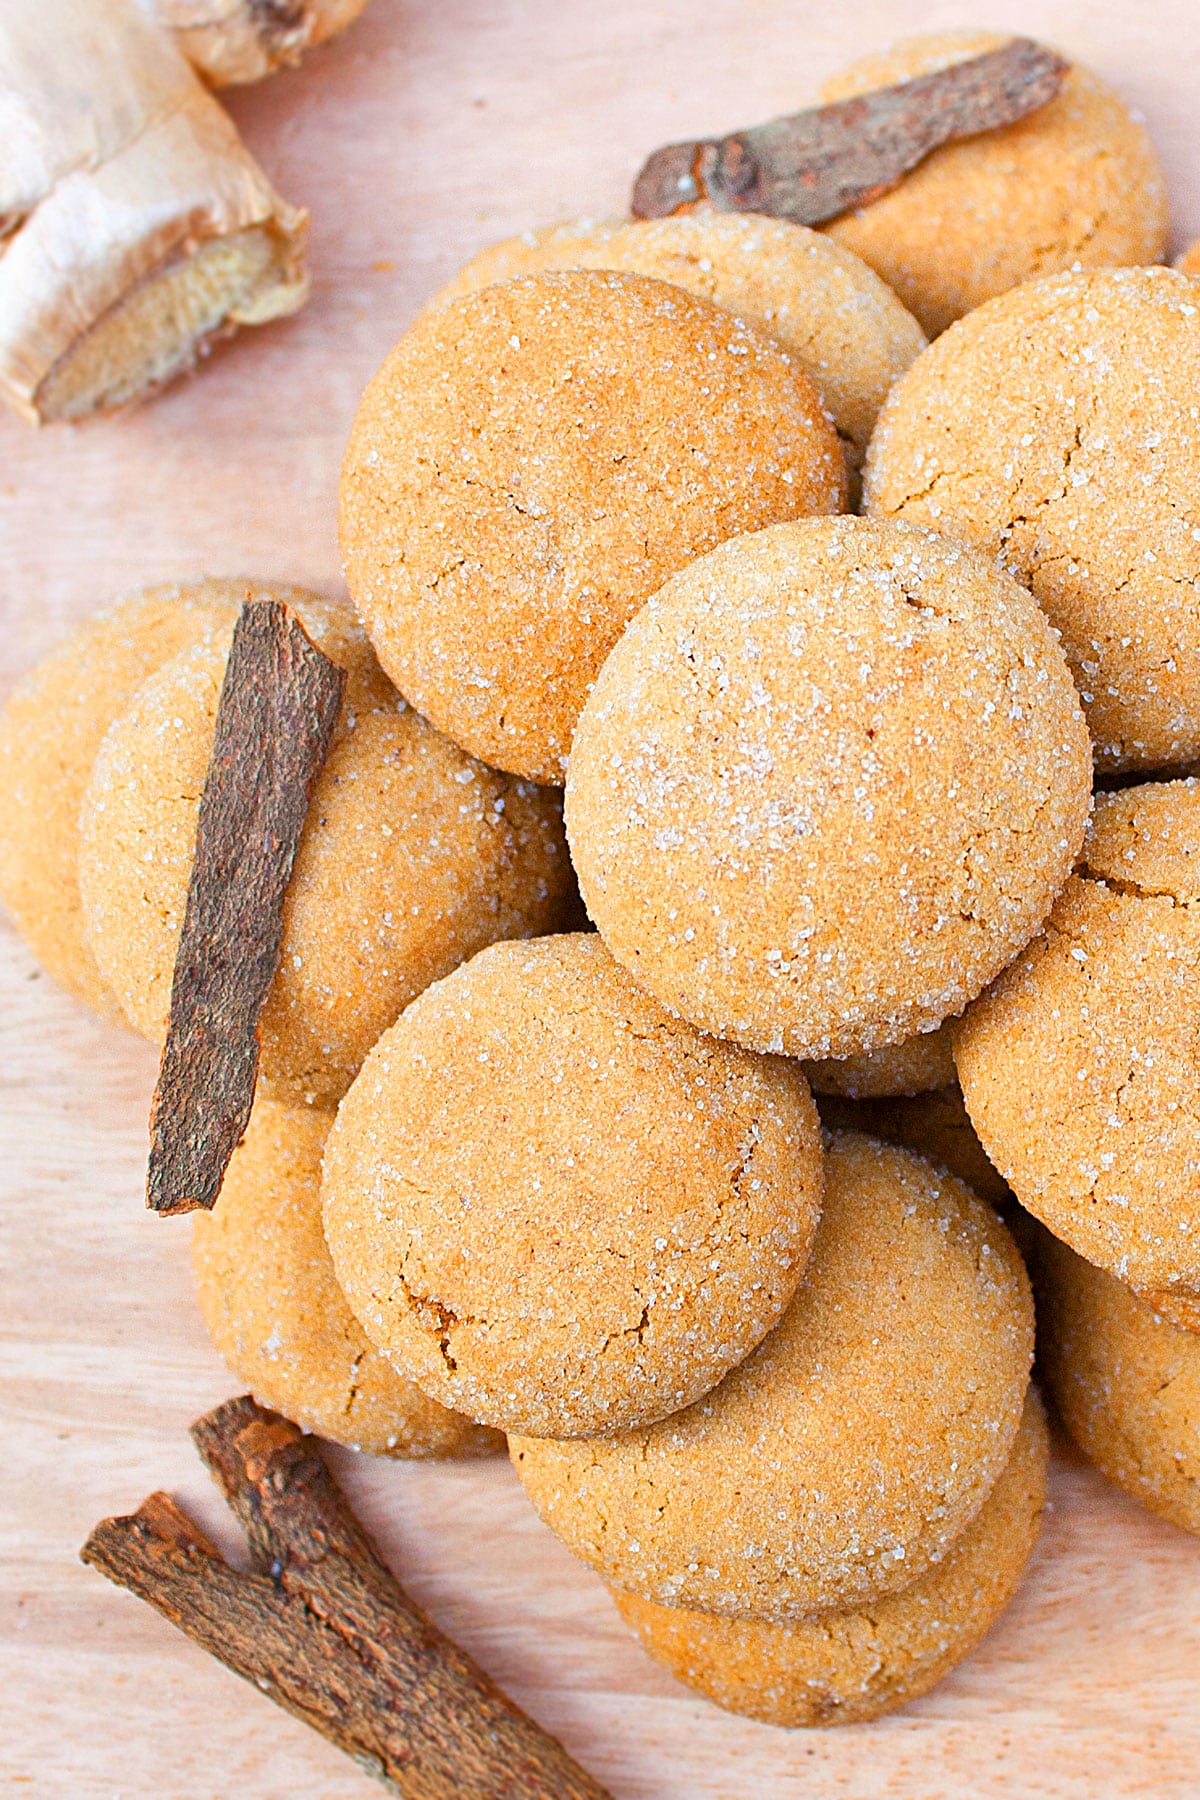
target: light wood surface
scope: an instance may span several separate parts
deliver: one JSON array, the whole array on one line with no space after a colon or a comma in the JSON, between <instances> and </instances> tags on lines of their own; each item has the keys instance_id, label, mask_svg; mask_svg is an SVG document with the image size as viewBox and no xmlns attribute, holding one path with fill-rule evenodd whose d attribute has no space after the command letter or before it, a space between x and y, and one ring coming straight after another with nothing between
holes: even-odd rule
<instances>
[{"instance_id":1,"label":"light wood surface","mask_svg":"<svg viewBox=\"0 0 1200 1800\"><path fill-rule=\"evenodd\" d=\"M1195 114L1200 106L1200 40L1194 0L996 0L986 9L932 0L707 0L378 0L358 26L306 67L231 100L247 137L286 196L312 207L316 292L304 314L222 351L203 375L148 408L106 423L39 434L0 419L1 679L5 686L71 623L126 586L200 571L262 573L339 591L334 499L340 452L358 392L426 294L484 241L555 218L620 211L641 155L664 139L745 124L802 103L837 64L902 32L971 23L1032 31L1086 60L1143 109L1170 174L1178 246L1200 233ZM75 1560L91 1523L162 1486L175 1491L227 1545L231 1532L186 1439L189 1420L237 1387L207 1345L190 1292L186 1221L149 1218L140 1200L152 1053L78 1009L43 977L6 926L0 939L1 1376L3 1397L0 1787L15 1794L169 1800L355 1800L372 1792L365 1775ZM1058 1453L1044 1539L1019 1598L979 1651L931 1696L880 1725L793 1735L724 1715L673 1684L629 1638L599 1585L534 1518L506 1464L427 1468L338 1458L353 1497L401 1576L434 1615L624 1800L916 1796L1179 1797L1200 1793L1200 1545L1130 1504L1069 1451Z\"/></svg>"}]
</instances>

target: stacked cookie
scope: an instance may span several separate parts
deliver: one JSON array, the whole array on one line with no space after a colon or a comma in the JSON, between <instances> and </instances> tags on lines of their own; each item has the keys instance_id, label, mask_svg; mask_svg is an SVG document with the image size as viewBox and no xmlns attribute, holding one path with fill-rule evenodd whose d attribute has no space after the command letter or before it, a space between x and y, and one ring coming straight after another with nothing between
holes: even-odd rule
<instances>
[{"instance_id":1,"label":"stacked cookie","mask_svg":"<svg viewBox=\"0 0 1200 1800\"><path fill-rule=\"evenodd\" d=\"M893 191L818 231L744 214L558 226L487 250L431 302L363 394L342 468L341 535L357 619L303 593L284 596L349 681L287 894L281 961L262 1021L261 1092L215 1211L193 1238L200 1303L216 1345L260 1398L322 1434L384 1455L476 1455L503 1441L541 1517L602 1577L649 1652L717 1703L784 1725L870 1719L926 1690L972 1647L1009 1599L1032 1550L1045 1493L1046 1427L1030 1378L1034 1312L1022 1261L997 1206L1032 1240L1026 1207L1064 1241L1041 1255L1050 1377L1067 1423L1110 1474L1193 1527L1189 1441L1200 1316L1199 1137L1193 997L1200 968L1200 737L1199 290L1184 273L1130 266L1164 251L1162 184L1142 129L1091 75L1072 69L1057 99L1017 125L935 151ZM246 584L209 584L127 600L42 666L11 703L0 747L10 795L0 887L40 955L73 990L161 1039L234 608ZM848 73L842 94L964 58L995 39L926 39ZM1093 800L1093 763L1123 786Z\"/></svg>"},{"instance_id":2,"label":"stacked cookie","mask_svg":"<svg viewBox=\"0 0 1200 1800\"><path fill-rule=\"evenodd\" d=\"M1033 1315L1021 1261L1004 1227L965 1185L916 1156L857 1134L832 1139L822 1164L804 1067L847 1058L888 1086L947 1081L947 1019L976 997L1039 931L1080 850L1091 798L1091 753L1082 710L1056 637L1026 589L980 555L926 529L829 513L819 407L793 400L765 450L756 500L784 514L698 555L691 510L696 478L723 505L733 485L708 448L685 490L675 460L692 427L639 360L615 436L610 395L633 357L630 319L654 313L680 367L697 341L719 362L706 386L728 408L722 359L737 350L757 384L762 351L731 338L715 307L646 276L585 270L524 275L429 310L365 393L342 477L349 578L386 668L449 730L510 767L547 769L569 735L565 811L572 858L597 935L493 947L429 989L382 1038L343 1102L324 1158L324 1228L341 1288L370 1338L427 1394L508 1434L518 1471L547 1522L606 1577L652 1653L721 1702L789 1724L873 1716L924 1690L967 1651L1005 1603L1031 1551L1044 1491L1045 1429L1028 1388ZM648 597L631 591L652 540L684 563ZM623 494L645 506L652 458L659 518L651 541ZM482 511L449 504L464 478L484 491ZM797 233L797 269L828 263ZM724 252L739 231L758 245L760 227L722 223ZM641 556L614 555L636 527ZM790 358L792 395L812 390Z\"/></svg>"}]
</instances>

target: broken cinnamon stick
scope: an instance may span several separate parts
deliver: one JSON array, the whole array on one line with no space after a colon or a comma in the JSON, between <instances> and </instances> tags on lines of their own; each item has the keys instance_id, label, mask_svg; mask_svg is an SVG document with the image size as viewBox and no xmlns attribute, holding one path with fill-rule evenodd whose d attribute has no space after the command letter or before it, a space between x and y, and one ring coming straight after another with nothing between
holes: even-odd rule
<instances>
[{"instance_id":1,"label":"broken cinnamon stick","mask_svg":"<svg viewBox=\"0 0 1200 1800\"><path fill-rule=\"evenodd\" d=\"M225 1403L193 1426L193 1439L247 1535L253 1572L237 1573L167 1494L154 1493L131 1516L106 1519L95 1528L81 1551L82 1560L148 1602L209 1652L392 1786L406 1800L611 1800L611 1796L413 1604L381 1559L341 1493L313 1439L246 1396Z\"/></svg>"},{"instance_id":2,"label":"broken cinnamon stick","mask_svg":"<svg viewBox=\"0 0 1200 1800\"><path fill-rule=\"evenodd\" d=\"M283 902L314 782L322 766L339 708L345 675L314 646L293 614L275 599L247 599L236 625L219 701L211 760L199 808L196 846L171 994L168 1030L152 1109L147 1201L151 1210L168 1215L214 1205L230 1158L245 1131L257 1081L261 1013L280 960Z\"/></svg>"},{"instance_id":3,"label":"broken cinnamon stick","mask_svg":"<svg viewBox=\"0 0 1200 1800\"><path fill-rule=\"evenodd\" d=\"M893 187L937 146L1011 124L1048 103L1057 94L1069 65L1058 55L1027 38L1014 38L998 49L917 78L842 101L790 115L725 137L671 144L655 152L644 165L633 188L632 213L637 218L662 217L706 201L718 211L753 211L812 226L873 200Z\"/></svg>"}]
</instances>

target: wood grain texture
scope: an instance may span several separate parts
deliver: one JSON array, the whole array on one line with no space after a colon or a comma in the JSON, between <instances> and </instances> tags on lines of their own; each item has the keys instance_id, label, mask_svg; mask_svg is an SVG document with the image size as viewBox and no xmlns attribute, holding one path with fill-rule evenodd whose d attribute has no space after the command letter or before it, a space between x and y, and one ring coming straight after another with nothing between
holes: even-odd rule
<instances>
[{"instance_id":1,"label":"wood grain texture","mask_svg":"<svg viewBox=\"0 0 1200 1800\"><path fill-rule=\"evenodd\" d=\"M837 65L903 31L977 24L1037 34L1086 60L1144 110L1170 175L1178 247L1200 233L1200 170L1194 150L1200 64L1193 0L974 0L861 0L852 11L811 0L608 0L378 0L358 25L297 72L229 97L249 142L285 195L312 207L316 292L304 314L235 343L202 376L143 411L97 426L32 432L0 419L0 549L4 572L0 676L5 686L68 625L126 586L185 574L250 572L339 591L334 502L339 457L358 392L426 295L487 240L555 218L620 211L640 161L656 145L796 109ZM0 1788L12 1794L109 1800L366 1800L376 1789L338 1754L75 1560L89 1527L161 1485L172 1489L227 1553L236 1553L220 1501L195 1462L187 1424L237 1387L208 1346L191 1293L186 1221L147 1216L141 1199L154 1052L88 1015L51 986L5 926L0 943L0 1380L5 1418L0 1599ZM419 1603L621 1800L983 1800L1025 1792L1060 1800L1195 1796L1200 1766L1200 1544L1142 1512L1067 1451L1057 1457L1044 1542L1013 1608L949 1682L893 1720L831 1732L791 1734L726 1716L680 1688L643 1656L594 1578L539 1523L505 1464L421 1467L340 1456L337 1470L364 1522Z\"/></svg>"}]
</instances>

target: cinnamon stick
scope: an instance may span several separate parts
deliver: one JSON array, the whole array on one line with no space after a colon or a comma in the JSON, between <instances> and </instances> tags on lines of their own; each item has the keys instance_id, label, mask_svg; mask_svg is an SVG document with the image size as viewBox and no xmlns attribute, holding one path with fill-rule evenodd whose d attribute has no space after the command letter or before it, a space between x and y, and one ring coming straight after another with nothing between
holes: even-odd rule
<instances>
[{"instance_id":1,"label":"cinnamon stick","mask_svg":"<svg viewBox=\"0 0 1200 1800\"><path fill-rule=\"evenodd\" d=\"M229 1401L196 1423L193 1439L247 1535L253 1572L237 1573L167 1494L153 1493L133 1515L101 1521L81 1551L82 1560L148 1602L209 1652L388 1783L406 1800L611 1800L611 1796L419 1610L387 1569L344 1498L313 1439L247 1396Z\"/></svg>"},{"instance_id":2,"label":"cinnamon stick","mask_svg":"<svg viewBox=\"0 0 1200 1800\"><path fill-rule=\"evenodd\" d=\"M936 147L1013 123L1047 104L1057 94L1069 65L1058 55L1027 38L1014 38L998 49L917 78L842 101L790 115L725 137L671 144L655 152L644 165L633 188L632 213L637 218L663 217L705 201L718 211L753 211L812 226L871 201L892 188Z\"/></svg>"},{"instance_id":3,"label":"cinnamon stick","mask_svg":"<svg viewBox=\"0 0 1200 1800\"><path fill-rule=\"evenodd\" d=\"M246 1127L257 1081L261 1013L278 966L282 932L282 906L314 782L325 759L346 675L315 647L291 611L276 600L248 598L237 621L220 696L212 754L199 809L196 845L172 987L168 1031L152 1108L147 1202L160 1215L214 1206L228 1162Z\"/></svg>"}]
</instances>

